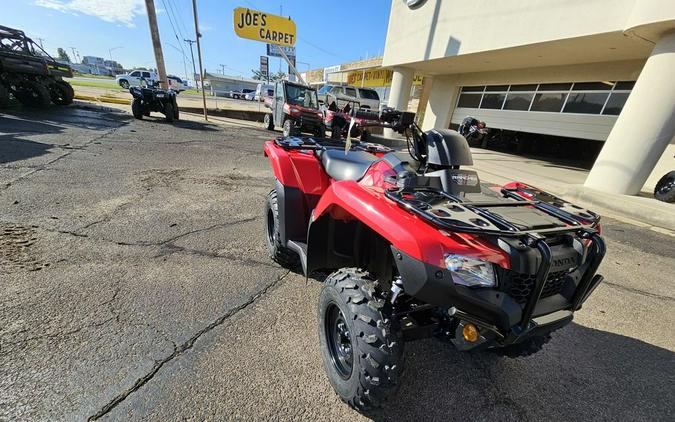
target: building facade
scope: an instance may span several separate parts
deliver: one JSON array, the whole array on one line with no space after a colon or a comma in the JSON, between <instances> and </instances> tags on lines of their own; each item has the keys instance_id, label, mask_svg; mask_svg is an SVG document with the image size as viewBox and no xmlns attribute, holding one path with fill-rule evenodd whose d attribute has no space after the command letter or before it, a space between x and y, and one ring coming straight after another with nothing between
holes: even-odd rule
<instances>
[{"instance_id":1,"label":"building facade","mask_svg":"<svg viewBox=\"0 0 675 422\"><path fill-rule=\"evenodd\" d=\"M389 106L400 108L407 104L415 72L425 75L423 128L445 128L469 115L485 120L490 127L518 131L602 141L604 145L586 181L588 187L616 193L635 194L666 172L675 168L673 137L675 131L675 0L523 0L516 2L473 1L470 5L461 0L428 0L411 8L402 0L393 0L382 66L393 68Z\"/></svg>"}]
</instances>

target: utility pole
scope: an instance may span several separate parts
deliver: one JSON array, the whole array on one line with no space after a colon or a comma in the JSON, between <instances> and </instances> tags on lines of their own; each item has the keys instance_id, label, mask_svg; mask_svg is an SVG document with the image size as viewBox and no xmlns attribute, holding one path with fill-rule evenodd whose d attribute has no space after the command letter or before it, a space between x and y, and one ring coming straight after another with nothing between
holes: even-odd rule
<instances>
[{"instance_id":1,"label":"utility pole","mask_svg":"<svg viewBox=\"0 0 675 422\"><path fill-rule=\"evenodd\" d=\"M159 79L160 88L167 89L168 87L165 66L162 50L159 32L157 24L156 13L154 4L154 0L145 0L150 30Z\"/></svg>"},{"instance_id":2,"label":"utility pole","mask_svg":"<svg viewBox=\"0 0 675 422\"><path fill-rule=\"evenodd\" d=\"M73 56L72 64L73 63L77 63L77 56L76 52L75 47L67 47L71 49Z\"/></svg>"},{"instance_id":3,"label":"utility pole","mask_svg":"<svg viewBox=\"0 0 675 422\"><path fill-rule=\"evenodd\" d=\"M225 72L224 72L226 65L222 64L219 64L219 65L221 68L221 74L225 75Z\"/></svg>"},{"instance_id":4,"label":"utility pole","mask_svg":"<svg viewBox=\"0 0 675 422\"><path fill-rule=\"evenodd\" d=\"M200 72L200 81L202 85L202 89L203 109L204 119L208 121L204 84L204 74L203 70L201 50L200 43L200 39L201 35L199 31L198 22L198 16L197 9L196 0L192 0L193 5L193 9L195 29L197 47Z\"/></svg>"},{"instance_id":5,"label":"utility pole","mask_svg":"<svg viewBox=\"0 0 675 422\"><path fill-rule=\"evenodd\" d=\"M192 45L197 41L186 39L183 40L188 43L190 48L191 53L191 57L193 69L193 78L195 78L197 74L195 66L195 63L193 49ZM199 86L195 83L197 90L199 90Z\"/></svg>"}]
</instances>

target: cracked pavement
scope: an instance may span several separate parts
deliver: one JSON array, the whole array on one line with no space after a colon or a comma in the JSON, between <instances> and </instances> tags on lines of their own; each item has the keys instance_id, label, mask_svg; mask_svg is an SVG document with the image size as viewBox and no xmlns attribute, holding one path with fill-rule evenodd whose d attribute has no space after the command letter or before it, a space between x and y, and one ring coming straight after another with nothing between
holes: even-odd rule
<instances>
[{"instance_id":1,"label":"cracked pavement","mask_svg":"<svg viewBox=\"0 0 675 422\"><path fill-rule=\"evenodd\" d=\"M69 107L37 111L14 109L0 115L0 421L19 420L368 420L339 402L325 378L319 353L315 310L320 284L274 265L265 254L261 210L273 179L260 149L270 133L247 125L216 126L188 120L169 125L158 119L132 121L128 114L96 108ZM555 334L543 352L522 360L501 359L487 353L459 353L437 339L406 344L406 374L401 391L384 412L368 416L375 420L673 420L675 397L675 278L675 238L615 220L606 220L604 227L609 252L600 271L607 277L569 327Z\"/></svg>"}]
</instances>

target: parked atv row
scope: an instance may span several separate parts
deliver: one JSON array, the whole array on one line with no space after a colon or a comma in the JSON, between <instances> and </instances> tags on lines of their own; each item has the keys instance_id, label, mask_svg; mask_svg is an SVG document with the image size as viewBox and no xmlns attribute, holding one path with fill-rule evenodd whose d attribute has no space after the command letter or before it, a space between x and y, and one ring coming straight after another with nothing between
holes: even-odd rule
<instances>
[{"instance_id":1,"label":"parked atv row","mask_svg":"<svg viewBox=\"0 0 675 422\"><path fill-rule=\"evenodd\" d=\"M6 27L0 25L0 107L7 105L12 97L26 106L43 108L53 103L59 105L67 105L73 102L74 92L70 84L64 81L62 77L73 77L71 66L59 63L28 37L22 31Z\"/></svg>"},{"instance_id":2,"label":"parked atv row","mask_svg":"<svg viewBox=\"0 0 675 422\"><path fill-rule=\"evenodd\" d=\"M327 273L318 301L318 327L322 358L328 379L341 399L362 412L385 406L399 386L404 368L403 350L407 341L433 336L446 341L460 351L489 351L505 357L522 357L540 351L551 338L551 333L567 325L604 278L596 272L605 254L605 245L600 233L599 216L530 186L514 182L500 188L482 184L476 172L461 168L473 164L470 149L465 138L453 130L421 130L414 122L414 113L385 109L378 116L378 126L394 130L408 138L408 155L377 144L307 136L280 137L265 143L264 148L277 182L267 197L265 211L265 241L270 257L283 266L300 269L307 276Z\"/></svg>"}]
</instances>

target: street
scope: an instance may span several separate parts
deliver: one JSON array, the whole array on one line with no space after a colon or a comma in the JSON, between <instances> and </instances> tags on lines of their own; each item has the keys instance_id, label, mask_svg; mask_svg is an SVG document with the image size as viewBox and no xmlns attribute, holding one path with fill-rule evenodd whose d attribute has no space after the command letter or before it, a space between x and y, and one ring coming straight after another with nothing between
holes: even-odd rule
<instances>
[{"instance_id":1,"label":"street","mask_svg":"<svg viewBox=\"0 0 675 422\"><path fill-rule=\"evenodd\" d=\"M316 309L321 283L277 266L266 256L262 212L264 199L274 181L261 145L272 135L255 124L216 124L187 119L169 125L159 116L136 122L128 112L79 105L38 111L16 107L0 114L0 421L27 420L332 420L416 421L421 420L629 420L672 421L675 417L675 238L607 217L602 221L608 252L599 272L606 278L568 327L553 334L553 340L534 356L513 361L487 353L459 353L449 344L433 339L405 344L406 371L400 391L385 411L364 417L340 401L327 381L320 357Z\"/></svg>"}]
</instances>

